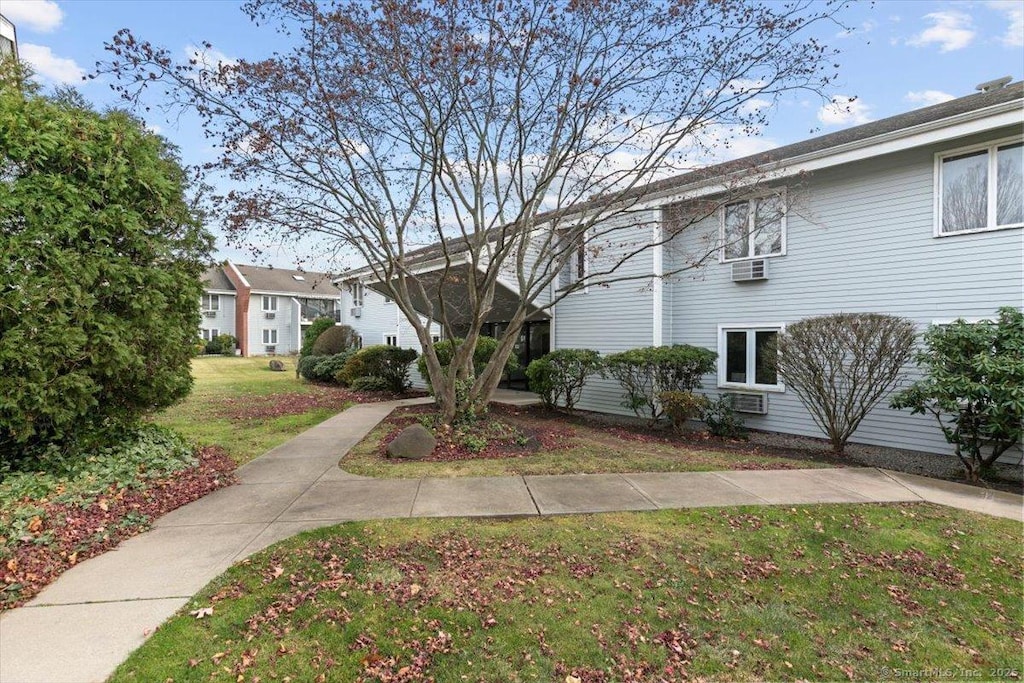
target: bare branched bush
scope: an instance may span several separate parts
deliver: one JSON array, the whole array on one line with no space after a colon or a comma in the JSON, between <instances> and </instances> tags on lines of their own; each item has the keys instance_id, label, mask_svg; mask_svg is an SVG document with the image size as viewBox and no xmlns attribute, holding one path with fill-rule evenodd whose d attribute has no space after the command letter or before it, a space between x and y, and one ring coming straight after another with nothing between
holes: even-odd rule
<instances>
[{"instance_id":1,"label":"bare branched bush","mask_svg":"<svg viewBox=\"0 0 1024 683\"><path fill-rule=\"evenodd\" d=\"M831 442L835 455L842 455L846 444L864 418L886 394L896 387L900 380L903 368L910 358L916 337L914 323L904 318L879 314L838 314L808 318L789 326L778 338L777 370L787 387L793 390L805 405L818 426Z\"/></svg>"}]
</instances>

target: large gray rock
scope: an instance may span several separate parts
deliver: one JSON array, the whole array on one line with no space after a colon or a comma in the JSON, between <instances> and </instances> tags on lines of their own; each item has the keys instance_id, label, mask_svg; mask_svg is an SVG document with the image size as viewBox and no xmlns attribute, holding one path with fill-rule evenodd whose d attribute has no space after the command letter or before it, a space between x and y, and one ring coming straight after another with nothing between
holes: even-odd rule
<instances>
[{"instance_id":1,"label":"large gray rock","mask_svg":"<svg viewBox=\"0 0 1024 683\"><path fill-rule=\"evenodd\" d=\"M280 372L285 370L285 366L283 362L277 359L269 360L269 370L276 371Z\"/></svg>"},{"instance_id":2,"label":"large gray rock","mask_svg":"<svg viewBox=\"0 0 1024 683\"><path fill-rule=\"evenodd\" d=\"M433 451L436 446L436 439L427 428L419 424L415 424L403 429L387 447L387 456L395 458L412 459L416 460L428 457Z\"/></svg>"}]
</instances>

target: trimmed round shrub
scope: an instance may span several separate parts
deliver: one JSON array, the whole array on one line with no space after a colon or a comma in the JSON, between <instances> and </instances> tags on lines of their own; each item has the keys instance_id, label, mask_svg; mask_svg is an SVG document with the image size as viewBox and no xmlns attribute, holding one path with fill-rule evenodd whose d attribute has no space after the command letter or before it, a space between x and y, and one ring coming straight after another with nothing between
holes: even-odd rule
<instances>
[{"instance_id":1,"label":"trimmed round shrub","mask_svg":"<svg viewBox=\"0 0 1024 683\"><path fill-rule=\"evenodd\" d=\"M539 394L546 407L553 408L561 405L571 412L579 399L587 377L601 371L603 364L599 352L587 349L558 349L530 363L526 369L526 373L531 390Z\"/></svg>"},{"instance_id":2,"label":"trimmed round shrub","mask_svg":"<svg viewBox=\"0 0 1024 683\"><path fill-rule=\"evenodd\" d=\"M219 345L220 349L218 353L225 356L234 356L237 343L235 336L228 334L222 334L215 337L215 342Z\"/></svg>"},{"instance_id":3,"label":"trimmed round shrub","mask_svg":"<svg viewBox=\"0 0 1024 683\"><path fill-rule=\"evenodd\" d=\"M708 405L708 399L702 395L695 394L691 392L679 391L663 391L658 394L659 401L665 414L670 420L674 428L679 431L684 429L688 421L699 417Z\"/></svg>"},{"instance_id":4,"label":"trimmed round shrub","mask_svg":"<svg viewBox=\"0 0 1024 683\"><path fill-rule=\"evenodd\" d=\"M370 376L356 378L350 385L350 388L355 391L391 391L391 386L388 380L382 377Z\"/></svg>"},{"instance_id":5,"label":"trimmed round shrub","mask_svg":"<svg viewBox=\"0 0 1024 683\"><path fill-rule=\"evenodd\" d=\"M311 351L312 355L333 355L357 348L359 344L359 335L352 327L345 325L332 325L324 330L316 339L312 346Z\"/></svg>"},{"instance_id":6,"label":"trimmed round shrub","mask_svg":"<svg viewBox=\"0 0 1024 683\"><path fill-rule=\"evenodd\" d=\"M300 357L297 364L297 371L300 376L309 381L329 383L334 383L336 374L342 369L349 358L353 355L354 351L350 351L332 355L313 355Z\"/></svg>"},{"instance_id":7,"label":"trimmed round shrub","mask_svg":"<svg viewBox=\"0 0 1024 683\"><path fill-rule=\"evenodd\" d=\"M351 387L355 381L361 378L372 377L383 379L387 384L387 390L397 393L405 392L411 385L409 378L409 365L419 356L415 350L383 345L373 345L355 352L335 376L336 381Z\"/></svg>"},{"instance_id":8,"label":"trimmed round shrub","mask_svg":"<svg viewBox=\"0 0 1024 683\"><path fill-rule=\"evenodd\" d=\"M690 392L701 386L701 377L714 371L717 354L710 350L689 345L674 345L639 348L608 356L605 362L606 371L621 384L624 390L622 405L632 410L639 417L648 416L653 422L665 415L657 398L657 393L663 391L675 391Z\"/></svg>"},{"instance_id":9,"label":"trimmed round shrub","mask_svg":"<svg viewBox=\"0 0 1024 683\"><path fill-rule=\"evenodd\" d=\"M313 354L313 346L322 333L331 328L335 327L335 323L333 319L329 317L317 317L309 326L303 334L303 342L300 351L300 355L304 356Z\"/></svg>"}]
</instances>

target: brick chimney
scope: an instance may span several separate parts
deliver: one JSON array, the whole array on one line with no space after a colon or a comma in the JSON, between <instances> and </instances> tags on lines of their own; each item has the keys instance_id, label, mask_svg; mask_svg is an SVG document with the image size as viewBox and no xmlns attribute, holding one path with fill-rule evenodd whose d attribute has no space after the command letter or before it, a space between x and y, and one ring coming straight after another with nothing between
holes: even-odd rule
<instances>
[{"instance_id":1,"label":"brick chimney","mask_svg":"<svg viewBox=\"0 0 1024 683\"><path fill-rule=\"evenodd\" d=\"M249 333L248 326L249 318L248 314L251 295L251 287L246 279L233 263L225 261L224 272L236 289L235 330L242 357L249 357Z\"/></svg>"}]
</instances>

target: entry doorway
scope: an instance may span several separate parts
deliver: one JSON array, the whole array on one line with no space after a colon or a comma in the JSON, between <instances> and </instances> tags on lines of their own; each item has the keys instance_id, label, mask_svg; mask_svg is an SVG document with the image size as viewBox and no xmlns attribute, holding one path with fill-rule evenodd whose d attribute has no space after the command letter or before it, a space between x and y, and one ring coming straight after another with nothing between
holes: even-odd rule
<instances>
[{"instance_id":1,"label":"entry doorway","mask_svg":"<svg viewBox=\"0 0 1024 683\"><path fill-rule=\"evenodd\" d=\"M513 352L519 363L518 369L510 373L504 382L508 388L520 388L528 391L528 382L525 372L526 367L534 360L538 359L550 352L550 321L545 319L540 321L530 321L523 324ZM507 321L497 323L486 323L482 329L482 334L500 339L508 327Z\"/></svg>"}]
</instances>

